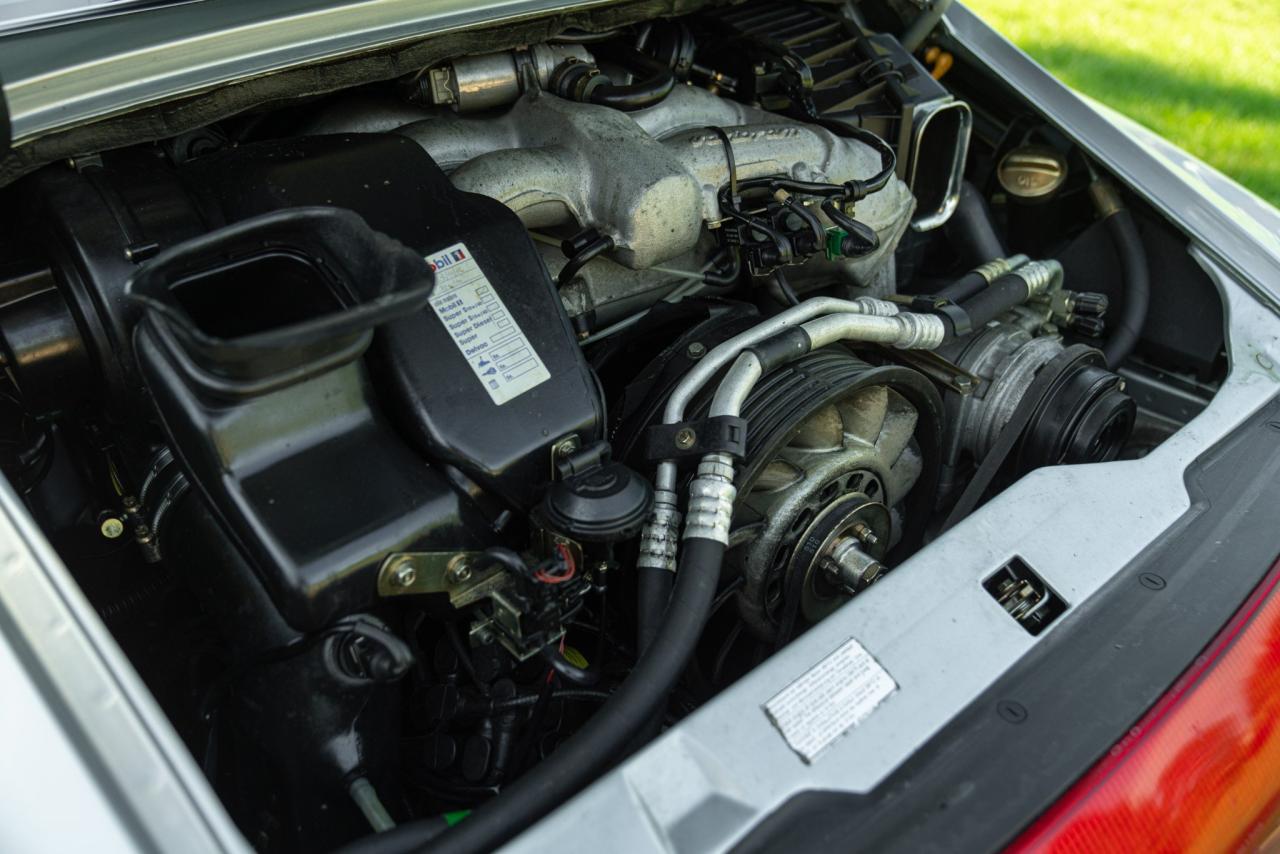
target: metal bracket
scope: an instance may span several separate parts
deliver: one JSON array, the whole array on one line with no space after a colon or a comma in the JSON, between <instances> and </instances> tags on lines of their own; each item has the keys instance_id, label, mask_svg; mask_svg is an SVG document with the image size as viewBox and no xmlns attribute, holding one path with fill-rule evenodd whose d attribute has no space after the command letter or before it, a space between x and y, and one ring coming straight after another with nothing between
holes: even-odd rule
<instances>
[{"instance_id":1,"label":"metal bracket","mask_svg":"<svg viewBox=\"0 0 1280 854\"><path fill-rule=\"evenodd\" d=\"M461 608L486 598L509 583L510 579L499 564L486 561L482 552L404 552L388 555L379 572L377 584L378 595L385 597L437 593L448 593L453 608Z\"/></svg>"},{"instance_id":2,"label":"metal bracket","mask_svg":"<svg viewBox=\"0 0 1280 854\"><path fill-rule=\"evenodd\" d=\"M977 375L964 370L954 363L931 351L919 350L901 350L884 348L885 352L893 358L923 373L931 379L964 396L971 394L985 381Z\"/></svg>"}]
</instances>

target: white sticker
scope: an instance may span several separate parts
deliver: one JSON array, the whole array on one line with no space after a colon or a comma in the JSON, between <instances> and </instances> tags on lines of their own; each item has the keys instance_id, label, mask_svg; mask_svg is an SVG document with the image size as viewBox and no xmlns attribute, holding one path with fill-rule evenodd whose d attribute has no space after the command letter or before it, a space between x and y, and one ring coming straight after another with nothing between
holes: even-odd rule
<instances>
[{"instance_id":1,"label":"white sticker","mask_svg":"<svg viewBox=\"0 0 1280 854\"><path fill-rule=\"evenodd\" d=\"M879 704L897 689L897 685L886 670L855 639L850 639L767 702L762 708L789 745L806 763L811 763L820 752L867 717Z\"/></svg>"},{"instance_id":2,"label":"white sticker","mask_svg":"<svg viewBox=\"0 0 1280 854\"><path fill-rule=\"evenodd\" d=\"M501 405L551 378L548 370L464 243L456 243L425 258L437 276L431 305L495 404Z\"/></svg>"}]
</instances>

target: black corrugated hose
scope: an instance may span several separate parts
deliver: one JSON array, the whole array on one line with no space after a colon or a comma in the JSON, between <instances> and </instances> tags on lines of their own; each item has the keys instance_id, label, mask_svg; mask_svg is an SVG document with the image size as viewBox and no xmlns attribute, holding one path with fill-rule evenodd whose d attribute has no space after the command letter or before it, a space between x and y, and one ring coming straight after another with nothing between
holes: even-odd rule
<instances>
[{"instance_id":1,"label":"black corrugated hose","mask_svg":"<svg viewBox=\"0 0 1280 854\"><path fill-rule=\"evenodd\" d=\"M580 789L622 758L628 741L657 714L693 653L716 594L725 545L712 540L694 538L683 541L672 597L659 630L648 650L639 659L634 669L605 705L573 736L550 755L459 824L440 835L438 821L423 819L404 823L387 832L367 836L344 849L345 854L404 854L429 848L432 854L472 854L494 850L576 794Z\"/></svg>"}]
</instances>

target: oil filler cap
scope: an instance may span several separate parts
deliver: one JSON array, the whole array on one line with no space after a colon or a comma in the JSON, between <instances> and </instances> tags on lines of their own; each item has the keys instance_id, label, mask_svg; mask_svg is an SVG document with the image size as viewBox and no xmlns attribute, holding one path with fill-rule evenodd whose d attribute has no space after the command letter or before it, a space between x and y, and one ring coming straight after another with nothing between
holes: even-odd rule
<instances>
[{"instance_id":1,"label":"oil filler cap","mask_svg":"<svg viewBox=\"0 0 1280 854\"><path fill-rule=\"evenodd\" d=\"M543 498L542 507L547 524L554 530L581 542L608 543L627 539L638 534L652 506L653 494L651 485L638 474L621 463L610 462L573 475L552 484Z\"/></svg>"},{"instance_id":2,"label":"oil filler cap","mask_svg":"<svg viewBox=\"0 0 1280 854\"><path fill-rule=\"evenodd\" d=\"M1051 147L1038 145L1025 145L1014 149L1006 154L999 163L997 174L1000 185L1011 197L1023 202L1038 202L1047 201L1053 197L1066 181L1068 170L1067 160L1061 153Z\"/></svg>"}]
</instances>

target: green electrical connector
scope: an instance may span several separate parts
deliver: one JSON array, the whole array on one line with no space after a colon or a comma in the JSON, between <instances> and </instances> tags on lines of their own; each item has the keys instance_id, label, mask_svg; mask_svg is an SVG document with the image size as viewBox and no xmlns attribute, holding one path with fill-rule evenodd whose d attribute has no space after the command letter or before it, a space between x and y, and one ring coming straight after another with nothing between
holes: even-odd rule
<instances>
[{"instance_id":1,"label":"green electrical connector","mask_svg":"<svg viewBox=\"0 0 1280 854\"><path fill-rule=\"evenodd\" d=\"M843 257L843 243L848 234L846 231L838 227L831 227L826 230L826 239L824 249L825 255L828 260L834 260Z\"/></svg>"}]
</instances>

